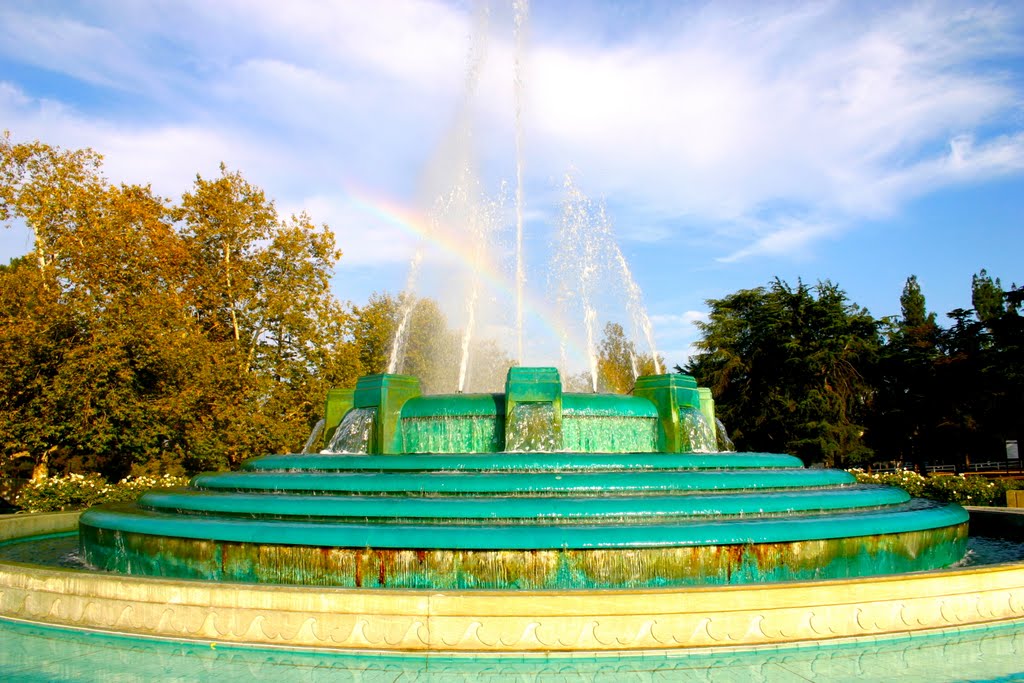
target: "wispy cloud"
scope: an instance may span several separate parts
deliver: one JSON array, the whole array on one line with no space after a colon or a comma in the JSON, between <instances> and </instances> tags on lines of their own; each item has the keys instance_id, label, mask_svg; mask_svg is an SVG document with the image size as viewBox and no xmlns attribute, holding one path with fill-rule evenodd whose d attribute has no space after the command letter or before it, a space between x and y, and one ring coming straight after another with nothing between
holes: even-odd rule
<instances>
[{"instance_id":1,"label":"wispy cloud","mask_svg":"<svg viewBox=\"0 0 1024 683\"><path fill-rule=\"evenodd\" d=\"M805 257L811 244L824 237L832 236L836 229L835 224L811 222L788 216L783 216L771 221L762 221L757 232L762 234L738 249L717 259L721 263L733 263L758 255L784 256L793 259Z\"/></svg>"},{"instance_id":2,"label":"wispy cloud","mask_svg":"<svg viewBox=\"0 0 1024 683\"><path fill-rule=\"evenodd\" d=\"M990 129L995 120L1019 120L1022 93L1020 79L994 65L996 58L1024 53L1020 14L1012 7L966 7L945 3L871 7L870 11L834 3L784 10L773 4L740 18L712 8L661 41L643 40L607 48L601 45L543 46L535 53L536 125L553 166L568 156L585 168L600 168L601 191L654 205L667 215L689 214L713 230L727 229L742 245L722 259L732 261L805 247L860 218L893 211L930 189L1018 171L1024 157L1015 130L1001 137ZM973 136L979 141L959 165L943 150ZM763 235L765 220L777 221L777 228ZM762 227L742 234L742 225Z\"/></svg>"},{"instance_id":3,"label":"wispy cloud","mask_svg":"<svg viewBox=\"0 0 1024 683\"><path fill-rule=\"evenodd\" d=\"M589 30L554 30L555 23L534 26L525 63L526 181L531 188L551 188L571 164L585 171L588 192L643 211L614 217L619 235L640 242L676 240L680 221L719 247L719 263L737 263L763 255L806 258L820 241L852 229L860 219L899 212L909 201L940 188L1019 173L1024 165L1023 82L1004 61L1024 58L1024 10L1014 3L974 5L939 1L896 5L852 3L713 5L667 4L648 17L624 16L611 7L593 6L577 24ZM15 134L70 146L90 146L106 153L110 174L175 190L221 160L244 171L290 207L310 199L331 223L358 220L340 201L326 201L349 176L405 204L417 201L421 175L460 106L472 33L487 30L486 54L473 111L485 177L512 179L512 34L507 7L494 6L489 24L462 5L429 0L393 0L378 4L225 0L221 2L60 4L8 3L0 10L0 56L96 88L89 101L28 90L19 82L0 83L0 115ZM557 216L557 192L537 191L528 196L531 215ZM395 249L349 249L358 258L392 264L407 248L400 240ZM560 8L535 11L537 22L553 21Z\"/></svg>"},{"instance_id":4,"label":"wispy cloud","mask_svg":"<svg viewBox=\"0 0 1024 683\"><path fill-rule=\"evenodd\" d=\"M708 320L708 314L703 311L690 310L679 314L656 314L651 316L651 321L658 333L659 354L663 356L670 368L676 365L684 365L689 358L695 351L694 345L700 336L696 323Z\"/></svg>"}]
</instances>

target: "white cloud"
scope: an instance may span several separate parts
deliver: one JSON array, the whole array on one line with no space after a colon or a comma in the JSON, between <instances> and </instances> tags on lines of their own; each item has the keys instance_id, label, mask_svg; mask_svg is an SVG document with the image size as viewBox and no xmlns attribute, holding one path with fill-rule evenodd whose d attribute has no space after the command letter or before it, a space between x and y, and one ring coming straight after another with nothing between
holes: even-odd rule
<instances>
[{"instance_id":1,"label":"white cloud","mask_svg":"<svg viewBox=\"0 0 1024 683\"><path fill-rule=\"evenodd\" d=\"M124 87L126 80L135 81L130 51L116 34L107 29L93 26L67 17L21 12L10 6L0 8L0 51L8 56L41 68L62 72L88 82L116 88Z\"/></svg>"},{"instance_id":2,"label":"white cloud","mask_svg":"<svg viewBox=\"0 0 1024 683\"><path fill-rule=\"evenodd\" d=\"M189 189L198 171L205 176L216 174L220 161L227 161L234 167L252 168L266 166L266 156L272 156L271 150L255 148L226 132L192 125L122 126L113 122L85 117L59 102L46 99L32 99L19 89L8 83L0 85L0 117L11 130L15 141L30 139L33 134L25 135L25 131L36 131L43 142L71 149L89 147L104 155L104 173L113 182L150 183L158 194L174 198Z\"/></svg>"},{"instance_id":3,"label":"white cloud","mask_svg":"<svg viewBox=\"0 0 1024 683\"><path fill-rule=\"evenodd\" d=\"M319 195L300 198L295 204L282 204L279 208L284 215L306 211L316 223L327 223L335 233L337 243L343 252L342 265L377 265L391 263L408 263L420 240L406 227L400 227L399 223L385 215L373 210L373 206L360 202L347 201L340 192L336 195Z\"/></svg>"},{"instance_id":4,"label":"white cloud","mask_svg":"<svg viewBox=\"0 0 1024 683\"><path fill-rule=\"evenodd\" d=\"M757 231L763 233L753 241L738 249L716 260L721 263L732 263L759 255L784 256L798 259L806 254L810 244L822 238L833 236L837 226L827 223L808 222L788 217L783 217L767 224Z\"/></svg>"},{"instance_id":5,"label":"white cloud","mask_svg":"<svg viewBox=\"0 0 1024 683\"><path fill-rule=\"evenodd\" d=\"M956 136L949 140L945 153L933 155L905 168L896 169L876 179L873 183L866 183L860 188L863 194L862 203L872 202L884 205L894 197L912 198L951 185L982 181L990 178L1024 171L1024 131L1015 134L996 137L979 145L970 134Z\"/></svg>"},{"instance_id":6,"label":"white cloud","mask_svg":"<svg viewBox=\"0 0 1024 683\"><path fill-rule=\"evenodd\" d=\"M1022 172L1024 150L1019 114L1024 95L1019 77L999 67L1002 58L1020 59L1024 50L1021 11L1015 6L927 2L895 6L833 3L736 7L679 5L659 14L657 24L634 18L610 44L603 32L536 30L524 64L527 186L552 186L571 164L584 172L588 194L643 210L643 221L613 216L618 232L627 239L652 242L677 238L675 224L704 232L703 243L728 244L718 261L731 264L763 254L807 257L817 244L860 220L899 211L911 199L946 186ZM106 106L0 84L0 116L17 137L101 150L112 178L153 182L158 191L175 196L187 187L196 171L211 172L222 159L290 207L308 200L321 207L327 221L352 240L342 222L366 220L332 197L351 177L380 194L412 204L437 141L459 107L472 33L483 24L461 5L423 0L394 0L378 4L227 0L220 2L66 5L60 13L46 13L31 3L13 3L0 10L0 51L9 58L100 88L95 101L114 90L122 94ZM476 102L476 141L487 178L512 178L512 24L501 6L493 10ZM391 262L407 248L385 231L345 248L354 260ZM530 215L555 217L553 192L529 195ZM588 14L587 26L623 18L603 9ZM139 107L125 102L124 91L135 94Z\"/></svg>"},{"instance_id":7,"label":"white cloud","mask_svg":"<svg viewBox=\"0 0 1024 683\"><path fill-rule=\"evenodd\" d=\"M944 157L930 158L928 149L979 130L1020 107L1020 83L981 62L1023 52L1019 19L1006 7L967 8L938 3L855 14L842 5L818 5L788 14L775 6L743 21L713 14L697 17L675 37L616 46L544 46L534 54L535 133L545 141L535 145L552 169L569 157L601 182L600 192L658 208L665 215L689 215L707 224L727 226L742 245L723 260L734 261L761 253L798 252L859 218L897 210L909 200L941 185L1019 171L1024 156L1015 136L981 145L985 152L972 155L969 170L959 170ZM764 235L764 221L778 219L779 225Z\"/></svg>"},{"instance_id":8,"label":"white cloud","mask_svg":"<svg viewBox=\"0 0 1024 683\"><path fill-rule=\"evenodd\" d=\"M241 27L243 31L307 63L338 67L341 72L357 75L362 72L403 82L422 91L440 86L449 89L457 83L465 60L467 36L471 29L469 17L446 4L421 0L394 0L372 6L360 3L323 3L309 0L284 3L272 1L233 0L219 3L197 2L192 8L207 21L223 25L236 25L240 16L247 17Z\"/></svg>"}]
</instances>

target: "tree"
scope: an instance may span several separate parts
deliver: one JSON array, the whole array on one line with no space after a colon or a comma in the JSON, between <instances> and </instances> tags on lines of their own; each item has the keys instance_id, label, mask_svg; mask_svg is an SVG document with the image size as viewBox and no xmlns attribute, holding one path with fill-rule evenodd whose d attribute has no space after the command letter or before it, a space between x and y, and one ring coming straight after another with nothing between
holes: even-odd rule
<instances>
[{"instance_id":1,"label":"tree","mask_svg":"<svg viewBox=\"0 0 1024 683\"><path fill-rule=\"evenodd\" d=\"M1014 285L1009 293L1004 291L998 278L994 279L983 269L971 278L972 309L957 308L947 314L954 323L938 335L939 353L934 364L935 381L928 434L922 441L933 459L956 463L1003 458L1003 440L1020 438L1022 430L1021 412L1024 408L1024 370L1021 351L1024 334L1015 300Z\"/></svg>"},{"instance_id":2,"label":"tree","mask_svg":"<svg viewBox=\"0 0 1024 683\"><path fill-rule=\"evenodd\" d=\"M993 279L988 275L986 270L982 269L979 273L972 276L972 305L979 321L984 324L996 319L1003 315L1005 311L1004 304L1004 293L998 278Z\"/></svg>"},{"instance_id":3,"label":"tree","mask_svg":"<svg viewBox=\"0 0 1024 683\"><path fill-rule=\"evenodd\" d=\"M0 425L4 430L3 455L28 454L40 475L48 464L63 470L93 469L113 478L140 471L222 468L262 452L288 450L299 446L321 410L326 387L354 383L359 367L351 334L351 318L329 291L329 276L339 254L328 226L315 226L305 214L282 220L263 192L226 168L212 181L200 177L177 205L154 195L147 185L110 185L101 174L101 158L90 150L66 151L40 143L14 144L5 136L0 142L0 219L25 221L36 237L33 253L0 271L0 349L8 351L0 369Z\"/></svg>"},{"instance_id":4,"label":"tree","mask_svg":"<svg viewBox=\"0 0 1024 683\"><path fill-rule=\"evenodd\" d=\"M401 302L390 294L374 292L370 297L366 305L353 307L353 317L352 332L360 365L360 374L365 375L383 373L387 371L398 320Z\"/></svg>"},{"instance_id":5,"label":"tree","mask_svg":"<svg viewBox=\"0 0 1024 683\"><path fill-rule=\"evenodd\" d=\"M187 246L189 267L184 280L194 320L203 330L211 363L203 374L205 404L194 408L208 417L195 436L233 465L251 454L267 450L283 450L301 444L331 382L354 382L352 358L340 363L336 359L352 354L345 343L349 323L348 316L329 291L329 278L339 254L328 226L316 227L305 213L283 221L262 191L222 165L220 177L208 181L200 176L172 213ZM335 368L342 376L325 375L325 368Z\"/></svg>"},{"instance_id":6,"label":"tree","mask_svg":"<svg viewBox=\"0 0 1024 683\"><path fill-rule=\"evenodd\" d=\"M0 390L0 432L5 474L13 476L45 476L50 455L57 449L54 443L59 427L50 417L57 408L57 402L47 388L59 372L63 350L75 342L77 326L55 299L53 289L44 288L38 262L20 257L7 266L0 266Z\"/></svg>"},{"instance_id":7,"label":"tree","mask_svg":"<svg viewBox=\"0 0 1024 683\"><path fill-rule=\"evenodd\" d=\"M916 275L910 275L907 280L900 298L902 316L901 327L906 330L935 325L935 314L926 311L926 301L919 284Z\"/></svg>"},{"instance_id":8,"label":"tree","mask_svg":"<svg viewBox=\"0 0 1024 683\"><path fill-rule=\"evenodd\" d=\"M631 393L638 376L654 374L656 368L651 354L639 354L636 350L634 342L626 337L623 327L617 323L608 322L605 326L603 337L598 348L598 391L621 394Z\"/></svg>"},{"instance_id":9,"label":"tree","mask_svg":"<svg viewBox=\"0 0 1024 683\"><path fill-rule=\"evenodd\" d=\"M893 460L922 465L934 457L934 434L931 423L938 403L943 399L936 377L936 363L940 355L938 344L940 330L935 322L935 314L927 311L925 298L916 277L912 274L907 280L900 298L902 315L898 321L883 321L885 343L879 354L879 361L874 381L876 393L868 441L876 452Z\"/></svg>"},{"instance_id":10,"label":"tree","mask_svg":"<svg viewBox=\"0 0 1024 683\"><path fill-rule=\"evenodd\" d=\"M457 391L462 350L462 334L448 328L447 320L436 301L428 298L408 299L406 293L396 297L386 293L373 293L365 306L354 307L353 334L363 375L387 372L398 327L407 302L411 302L405 350L395 372L418 376L423 393L451 393ZM478 338L470 344L466 391L477 392L497 392L503 389L507 371L515 362L494 339Z\"/></svg>"},{"instance_id":11,"label":"tree","mask_svg":"<svg viewBox=\"0 0 1024 683\"><path fill-rule=\"evenodd\" d=\"M872 455L864 440L864 423L873 397L868 378L879 347L878 324L867 311L847 301L845 293L827 280L812 288L800 282L794 288L777 279L769 287L741 291L721 299L708 301L711 310L708 322L699 323L703 339L696 344L700 352L690 359L685 369L703 385L711 388L716 400L716 410L733 431L737 446L750 450L787 451L798 455L807 462L822 462L834 466L863 461Z\"/></svg>"},{"instance_id":12,"label":"tree","mask_svg":"<svg viewBox=\"0 0 1024 683\"><path fill-rule=\"evenodd\" d=\"M20 301L4 297L5 324L0 334L4 346L24 351L9 358L0 407L15 439L4 446L10 451L31 454L36 476L44 476L52 455L60 468L79 465L124 473L132 464L158 451L159 399L177 368L171 345L161 346L159 341L180 339L180 244L168 221L164 202L144 186L109 186L100 173L100 157L89 151L67 152L38 143L14 146L6 136L0 147L2 214L5 220L23 220L35 234L35 252L7 271L3 288L8 294L20 290ZM36 368L29 384L18 379L17 374Z\"/></svg>"}]
</instances>

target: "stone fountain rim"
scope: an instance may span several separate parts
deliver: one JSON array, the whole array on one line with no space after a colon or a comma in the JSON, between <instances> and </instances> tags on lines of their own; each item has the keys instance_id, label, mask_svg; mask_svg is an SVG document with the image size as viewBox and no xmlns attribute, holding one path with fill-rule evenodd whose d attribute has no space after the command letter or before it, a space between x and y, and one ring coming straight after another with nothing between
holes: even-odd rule
<instances>
[{"instance_id":1,"label":"stone fountain rim","mask_svg":"<svg viewBox=\"0 0 1024 683\"><path fill-rule=\"evenodd\" d=\"M324 649L354 653L430 654L487 656L557 654L572 656L754 649L763 647L832 645L863 639L904 637L957 628L981 628L1024 620L1024 562L876 577L759 585L645 589L500 592L330 588L242 584L217 584L202 581L101 574L0 561L0 617L50 625L108 632L122 635L250 645ZM79 512L28 515L0 515L0 541L75 530ZM968 508L973 512L1022 514L998 508Z\"/></svg>"}]
</instances>

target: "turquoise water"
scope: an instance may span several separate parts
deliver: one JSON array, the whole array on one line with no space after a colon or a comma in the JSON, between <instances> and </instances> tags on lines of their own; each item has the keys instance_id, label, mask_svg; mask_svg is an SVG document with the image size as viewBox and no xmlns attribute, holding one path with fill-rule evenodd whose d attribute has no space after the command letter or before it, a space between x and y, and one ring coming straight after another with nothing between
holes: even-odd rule
<instances>
[{"instance_id":1,"label":"turquoise water","mask_svg":"<svg viewBox=\"0 0 1024 683\"><path fill-rule=\"evenodd\" d=\"M801 683L861 682L940 683L958 681L1024 681L1024 622L974 631L832 647L627 658L476 659L379 656L363 657L313 651L294 651L128 638L25 624L0 619L0 681L190 681L213 680L223 683L238 681L359 681L367 683L382 681L603 681L742 682Z\"/></svg>"}]
</instances>

